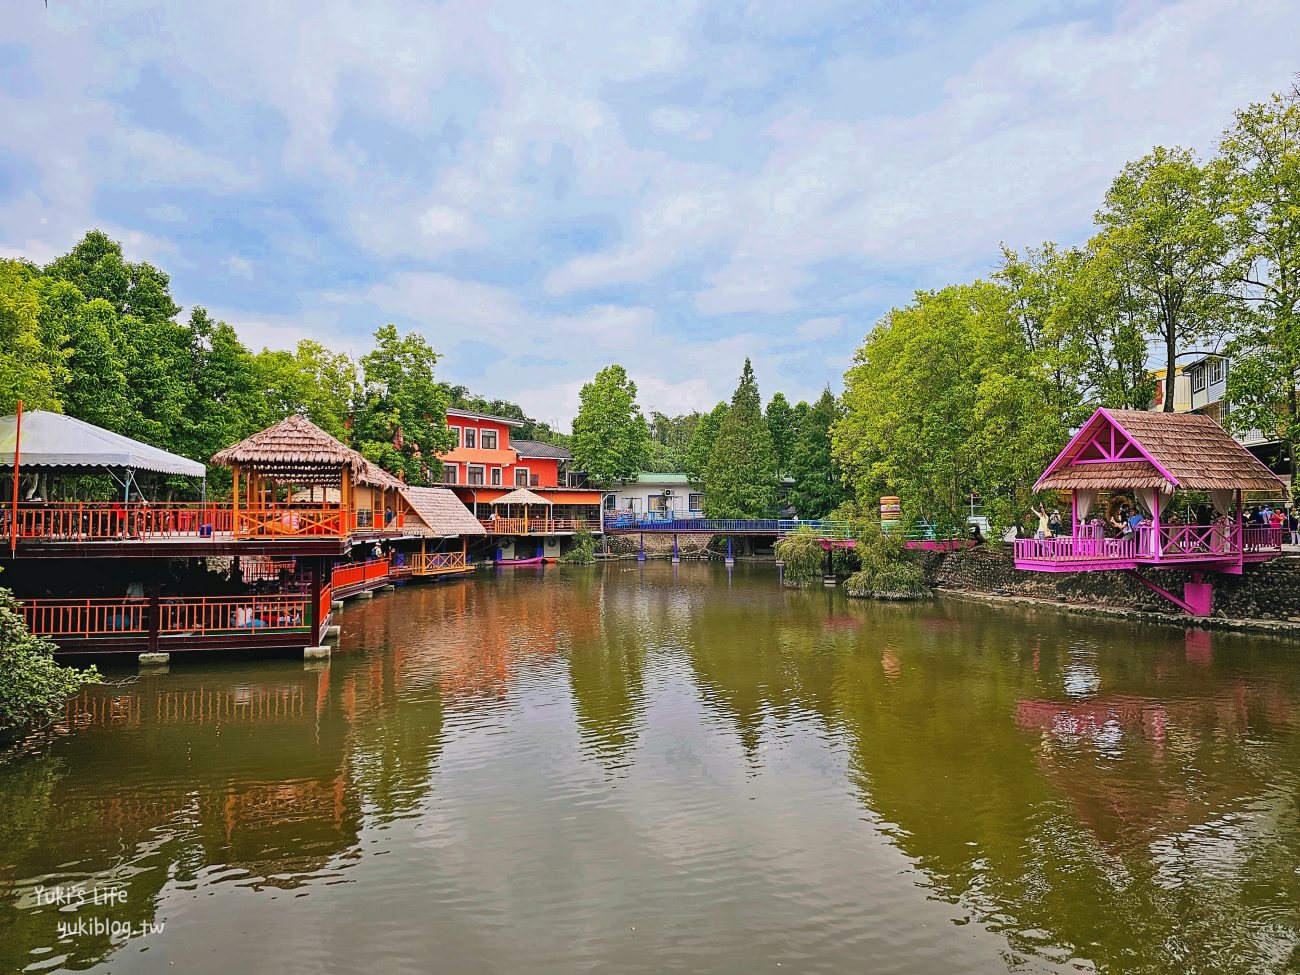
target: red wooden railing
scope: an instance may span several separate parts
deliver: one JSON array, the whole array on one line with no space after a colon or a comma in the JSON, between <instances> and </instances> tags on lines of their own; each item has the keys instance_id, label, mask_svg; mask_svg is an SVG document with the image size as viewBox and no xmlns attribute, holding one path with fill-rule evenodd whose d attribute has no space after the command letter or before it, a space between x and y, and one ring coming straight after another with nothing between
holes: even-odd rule
<instances>
[{"instance_id":1,"label":"red wooden railing","mask_svg":"<svg viewBox=\"0 0 1300 975\"><path fill-rule=\"evenodd\" d=\"M331 577L331 584L334 589L341 589L363 583L386 578L390 575L390 559L373 559L362 563L357 563L334 566Z\"/></svg>"},{"instance_id":2,"label":"red wooden railing","mask_svg":"<svg viewBox=\"0 0 1300 975\"><path fill-rule=\"evenodd\" d=\"M545 534L559 532L570 532L582 529L599 530L599 521L586 519L511 518L480 519L481 523L489 533L502 534Z\"/></svg>"},{"instance_id":3,"label":"red wooden railing","mask_svg":"<svg viewBox=\"0 0 1300 975\"><path fill-rule=\"evenodd\" d=\"M314 620L314 624L316 628L318 641L325 638L325 625L329 619L332 611L333 591L331 585L327 584L321 590Z\"/></svg>"},{"instance_id":4,"label":"red wooden railing","mask_svg":"<svg viewBox=\"0 0 1300 975\"><path fill-rule=\"evenodd\" d=\"M72 636L85 637L97 635L137 634L146 632L148 600L140 598L120 598L116 599L40 599L23 601L21 612L30 633L46 636Z\"/></svg>"},{"instance_id":5,"label":"red wooden railing","mask_svg":"<svg viewBox=\"0 0 1300 975\"><path fill-rule=\"evenodd\" d=\"M290 595L207 597L163 597L158 604L158 631L161 636L193 635L244 630L290 630L307 628L310 596ZM23 601L22 613L29 630L36 635L89 637L147 633L149 629L149 600L141 598L122 599L36 599Z\"/></svg>"},{"instance_id":6,"label":"red wooden railing","mask_svg":"<svg viewBox=\"0 0 1300 975\"><path fill-rule=\"evenodd\" d=\"M290 595L163 598L159 605L159 632L163 635L189 634L200 635L215 631L246 630L286 630L307 628L310 597L296 594Z\"/></svg>"},{"instance_id":7,"label":"red wooden railing","mask_svg":"<svg viewBox=\"0 0 1300 975\"><path fill-rule=\"evenodd\" d=\"M235 510L232 504L216 503L162 504L107 502L75 502L31 503L19 504L17 516L18 538L60 541L101 541L132 539L199 538L234 534L238 537L327 536L343 537L351 517L340 505L324 503ZM0 515L0 537L8 538L13 530L13 516L7 507Z\"/></svg>"}]
</instances>

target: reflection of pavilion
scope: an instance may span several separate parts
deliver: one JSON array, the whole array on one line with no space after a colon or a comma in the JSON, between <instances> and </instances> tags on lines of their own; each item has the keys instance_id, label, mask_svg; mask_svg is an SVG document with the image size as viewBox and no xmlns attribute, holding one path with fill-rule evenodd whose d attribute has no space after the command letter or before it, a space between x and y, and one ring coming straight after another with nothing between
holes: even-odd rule
<instances>
[{"instance_id":1,"label":"reflection of pavilion","mask_svg":"<svg viewBox=\"0 0 1300 975\"><path fill-rule=\"evenodd\" d=\"M1171 836L1199 827L1249 801L1259 784L1248 763L1217 760L1213 777L1206 774L1198 755L1207 746L1220 750L1244 739L1258 726L1287 727L1292 723L1293 699L1278 687L1239 679L1206 695L1160 700L1132 695L1114 695L1083 701L1021 699L1016 706L1016 724L1040 737L1035 761L1048 781L1067 798L1074 813L1104 843L1121 847L1147 845L1157 836ZM1205 740L1205 729L1214 729L1216 741Z\"/></svg>"}]
</instances>

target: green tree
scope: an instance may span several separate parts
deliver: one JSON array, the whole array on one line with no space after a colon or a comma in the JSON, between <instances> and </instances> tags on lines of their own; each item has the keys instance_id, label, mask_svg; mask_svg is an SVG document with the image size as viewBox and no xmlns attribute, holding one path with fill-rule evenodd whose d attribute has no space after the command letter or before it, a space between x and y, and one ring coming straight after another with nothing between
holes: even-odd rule
<instances>
[{"instance_id":1,"label":"green tree","mask_svg":"<svg viewBox=\"0 0 1300 975\"><path fill-rule=\"evenodd\" d=\"M688 454L696 427L701 415L697 412L672 416L656 411L651 414L649 425L652 441L649 468L655 472L670 473L685 473Z\"/></svg>"},{"instance_id":2,"label":"green tree","mask_svg":"<svg viewBox=\"0 0 1300 975\"><path fill-rule=\"evenodd\" d=\"M820 398L806 411L806 415L796 431L789 471L794 482L789 494L789 503L801 518L824 518L845 500L845 490L832 451L832 430L839 417L839 406L830 389L826 388Z\"/></svg>"},{"instance_id":3,"label":"green tree","mask_svg":"<svg viewBox=\"0 0 1300 975\"><path fill-rule=\"evenodd\" d=\"M68 323L69 381L64 391L64 406L69 415L107 429L124 432L135 428L134 410L123 362L120 327L117 316L108 300L97 298L82 305Z\"/></svg>"},{"instance_id":4,"label":"green tree","mask_svg":"<svg viewBox=\"0 0 1300 975\"><path fill-rule=\"evenodd\" d=\"M361 358L363 381L360 401L355 417L355 444L364 455L414 484L427 483L429 475L428 467L437 455L452 448L455 440L445 424L449 397L446 387L435 380L434 371L439 357L419 334L400 335L393 324L377 328L374 348Z\"/></svg>"},{"instance_id":5,"label":"green tree","mask_svg":"<svg viewBox=\"0 0 1300 975\"><path fill-rule=\"evenodd\" d=\"M62 341L49 342L42 326L42 301L40 276L31 266L15 260L0 260L0 350L0 415L13 413L20 398L28 410L61 410L60 389L67 379L66 355L60 352Z\"/></svg>"},{"instance_id":6,"label":"green tree","mask_svg":"<svg viewBox=\"0 0 1300 975\"><path fill-rule=\"evenodd\" d=\"M267 407L254 358L228 323L214 321L203 307L195 306L188 321L190 337L189 364L192 371L187 384L185 431L182 440L184 454L204 462L214 453L267 425ZM214 469L217 490L225 487L221 469Z\"/></svg>"},{"instance_id":7,"label":"green tree","mask_svg":"<svg viewBox=\"0 0 1300 975\"><path fill-rule=\"evenodd\" d=\"M1111 186L1095 219L1100 230L1090 246L1106 266L1127 285L1145 333L1160 346L1167 390L1174 389L1176 358L1199 340L1214 341L1222 337L1233 306L1220 284L1221 269L1228 259L1228 238L1220 218L1224 204L1217 190L1218 182L1187 150L1157 147L1149 155L1126 165ZM1173 411L1173 396L1165 397L1164 410Z\"/></svg>"},{"instance_id":8,"label":"green tree","mask_svg":"<svg viewBox=\"0 0 1300 975\"><path fill-rule=\"evenodd\" d=\"M19 604L10 590L0 588L0 734L11 735L51 720L62 710L65 700L87 684L97 682L99 675L94 667L81 671L57 664L53 658L54 646L49 640L30 634L19 611Z\"/></svg>"},{"instance_id":9,"label":"green tree","mask_svg":"<svg viewBox=\"0 0 1300 975\"><path fill-rule=\"evenodd\" d=\"M1225 420L1239 434L1254 429L1277 435L1290 446L1291 472L1295 474L1295 449L1300 440L1300 411L1297 400L1300 383L1300 92L1295 91L1239 110L1220 144L1220 169L1228 200L1227 229L1235 251L1226 275L1244 298L1238 318L1236 334L1228 349L1233 361L1228 377L1227 397L1232 407Z\"/></svg>"},{"instance_id":10,"label":"green tree","mask_svg":"<svg viewBox=\"0 0 1300 975\"><path fill-rule=\"evenodd\" d=\"M645 468L650 456L650 437L647 423L636 401L637 388L621 365L611 365L597 373L593 381L582 386L579 411L574 421L571 444L575 465L601 484L630 479Z\"/></svg>"},{"instance_id":11,"label":"green tree","mask_svg":"<svg viewBox=\"0 0 1300 975\"><path fill-rule=\"evenodd\" d=\"M771 435L779 476L789 474L792 452L797 434L795 412L782 392L777 391L766 407L765 418Z\"/></svg>"},{"instance_id":12,"label":"green tree","mask_svg":"<svg viewBox=\"0 0 1300 975\"><path fill-rule=\"evenodd\" d=\"M775 511L778 501L776 456L770 431L762 412L760 395L750 360L746 359L739 384L718 430L703 478L705 512L709 518L738 519L770 517Z\"/></svg>"},{"instance_id":13,"label":"green tree","mask_svg":"<svg viewBox=\"0 0 1300 975\"><path fill-rule=\"evenodd\" d=\"M983 305L1004 300L996 287L981 283L918 293L910 306L893 310L880 321L855 354L854 366L845 374L844 415L832 430L833 454L862 507L869 510L881 495L900 495L909 513L946 521L954 518L977 483L977 455L973 440L979 372L973 319Z\"/></svg>"},{"instance_id":14,"label":"green tree","mask_svg":"<svg viewBox=\"0 0 1300 975\"><path fill-rule=\"evenodd\" d=\"M684 457L685 472L696 487L702 489L707 468L719 430L729 408L727 402L718 402L710 412L700 415L693 429L691 440Z\"/></svg>"},{"instance_id":15,"label":"green tree","mask_svg":"<svg viewBox=\"0 0 1300 975\"><path fill-rule=\"evenodd\" d=\"M265 349L254 357L254 364L265 403L266 416L263 421L268 424L294 413L301 413L326 432L346 442L349 437L348 424L359 387L356 365L346 354L332 352L314 340L302 339L294 351Z\"/></svg>"}]
</instances>

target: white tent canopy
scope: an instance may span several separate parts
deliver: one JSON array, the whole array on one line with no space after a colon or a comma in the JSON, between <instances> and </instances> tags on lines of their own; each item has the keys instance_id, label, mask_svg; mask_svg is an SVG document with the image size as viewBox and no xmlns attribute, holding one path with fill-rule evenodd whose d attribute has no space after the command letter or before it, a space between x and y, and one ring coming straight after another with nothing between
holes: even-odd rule
<instances>
[{"instance_id":1,"label":"white tent canopy","mask_svg":"<svg viewBox=\"0 0 1300 975\"><path fill-rule=\"evenodd\" d=\"M207 468L202 464L68 416L46 411L33 411L23 413L19 462L21 471L54 468L141 471L205 478ZM0 416L0 467L12 470L17 436L16 416Z\"/></svg>"}]
</instances>

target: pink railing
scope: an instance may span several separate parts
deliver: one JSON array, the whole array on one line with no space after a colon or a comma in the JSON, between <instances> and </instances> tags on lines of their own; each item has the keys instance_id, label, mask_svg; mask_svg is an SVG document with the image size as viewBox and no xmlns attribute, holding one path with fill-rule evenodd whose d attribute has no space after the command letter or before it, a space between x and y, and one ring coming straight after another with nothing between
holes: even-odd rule
<instances>
[{"instance_id":1,"label":"pink railing","mask_svg":"<svg viewBox=\"0 0 1300 975\"><path fill-rule=\"evenodd\" d=\"M1280 552L1282 546L1289 534L1288 529L1268 527L1246 526L1244 530L1244 548L1246 552Z\"/></svg>"},{"instance_id":2,"label":"pink railing","mask_svg":"<svg viewBox=\"0 0 1300 975\"><path fill-rule=\"evenodd\" d=\"M1084 526L1079 536L1016 540L1014 552L1016 560L1030 562L1097 562L1138 560L1170 563L1234 559L1243 553L1279 553L1286 534L1283 529L1268 527L1246 527L1242 530L1233 522L1211 525L1162 525L1157 533L1152 525L1141 525L1136 534L1118 538L1104 538L1094 526Z\"/></svg>"},{"instance_id":3,"label":"pink railing","mask_svg":"<svg viewBox=\"0 0 1300 975\"><path fill-rule=\"evenodd\" d=\"M1073 537L1017 539L1014 546L1015 560L1060 562L1065 561L1118 561L1131 560L1137 557L1137 540L1132 536L1117 538L1096 537L1091 535Z\"/></svg>"}]
</instances>

